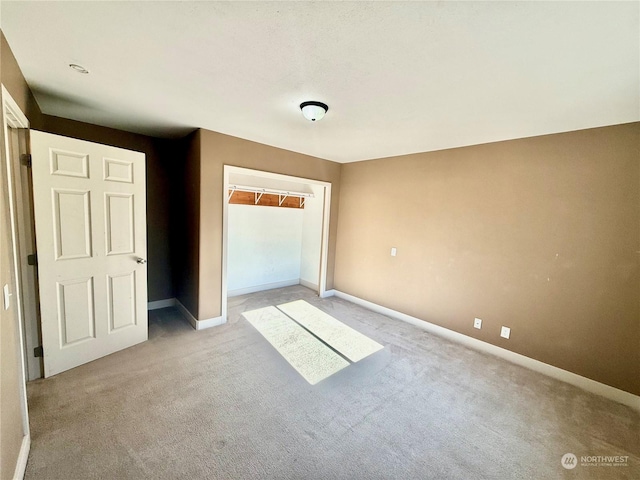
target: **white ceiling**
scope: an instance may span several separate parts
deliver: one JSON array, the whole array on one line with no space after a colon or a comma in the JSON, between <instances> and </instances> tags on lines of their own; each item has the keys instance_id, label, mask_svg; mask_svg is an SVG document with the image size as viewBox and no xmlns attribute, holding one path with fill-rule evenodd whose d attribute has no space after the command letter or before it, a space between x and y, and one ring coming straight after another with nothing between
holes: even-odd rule
<instances>
[{"instance_id":1,"label":"white ceiling","mask_svg":"<svg viewBox=\"0 0 640 480\"><path fill-rule=\"evenodd\" d=\"M346 162L630 122L640 120L640 2L286 2L11 2L2 0L1 27L44 113L156 136L180 136L196 126L335 161ZM320 123L304 120L297 105L309 99L327 103L330 111ZM69 70L68 63L78 63L91 70L88 76Z\"/></svg>"}]
</instances>

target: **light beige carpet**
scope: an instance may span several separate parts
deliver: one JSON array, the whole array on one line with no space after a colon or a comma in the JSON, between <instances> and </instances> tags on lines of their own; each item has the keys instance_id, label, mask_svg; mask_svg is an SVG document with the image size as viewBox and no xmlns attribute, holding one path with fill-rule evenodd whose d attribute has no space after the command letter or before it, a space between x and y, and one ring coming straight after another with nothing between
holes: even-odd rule
<instances>
[{"instance_id":1,"label":"light beige carpet","mask_svg":"<svg viewBox=\"0 0 640 480\"><path fill-rule=\"evenodd\" d=\"M314 385L344 368L349 366L349 362L315 337L293 320L273 306L269 306L243 313L243 315L288 362L294 368L312 385Z\"/></svg>"},{"instance_id":2,"label":"light beige carpet","mask_svg":"<svg viewBox=\"0 0 640 480\"><path fill-rule=\"evenodd\" d=\"M174 308L150 312L150 341L28 386L32 441L26 479L374 479L640 479L640 415L628 408L526 369L446 341L407 324L378 315L339 299L320 299L301 286L229 299L230 322L223 326L195 332ZM301 299L386 347L313 386L300 376L240 313ZM628 455L627 467L581 467L566 471L559 462L564 455Z\"/></svg>"},{"instance_id":3,"label":"light beige carpet","mask_svg":"<svg viewBox=\"0 0 640 480\"><path fill-rule=\"evenodd\" d=\"M289 363L297 371L312 385L316 384L348 366L352 362L356 362L383 348L381 345L303 300L282 304L277 307L271 306L245 312L242 314Z\"/></svg>"},{"instance_id":4,"label":"light beige carpet","mask_svg":"<svg viewBox=\"0 0 640 480\"><path fill-rule=\"evenodd\" d=\"M278 309L283 312L328 345L353 362L357 362L382 349L382 345L341 322L325 312L303 300L299 300L279 305Z\"/></svg>"}]
</instances>

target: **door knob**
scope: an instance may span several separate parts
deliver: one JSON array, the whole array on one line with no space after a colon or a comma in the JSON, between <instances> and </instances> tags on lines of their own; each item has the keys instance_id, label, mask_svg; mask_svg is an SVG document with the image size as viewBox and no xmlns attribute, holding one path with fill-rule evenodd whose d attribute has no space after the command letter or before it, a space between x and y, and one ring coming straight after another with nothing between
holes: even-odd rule
<instances>
[{"instance_id":1,"label":"door knob","mask_svg":"<svg viewBox=\"0 0 640 480\"><path fill-rule=\"evenodd\" d=\"M140 264L146 264L147 262L147 260L139 257L137 259L137 263Z\"/></svg>"}]
</instances>

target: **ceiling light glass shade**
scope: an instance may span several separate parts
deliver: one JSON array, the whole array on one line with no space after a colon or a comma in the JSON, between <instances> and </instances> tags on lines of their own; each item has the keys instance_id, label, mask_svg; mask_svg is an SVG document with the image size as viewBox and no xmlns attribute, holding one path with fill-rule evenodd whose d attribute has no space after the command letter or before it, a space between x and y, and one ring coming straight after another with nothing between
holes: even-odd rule
<instances>
[{"instance_id":1,"label":"ceiling light glass shade","mask_svg":"<svg viewBox=\"0 0 640 480\"><path fill-rule=\"evenodd\" d=\"M76 64L69 64L69 67L79 73L86 74L90 73L89 72L87 69L80 65Z\"/></svg>"},{"instance_id":2,"label":"ceiling light glass shade","mask_svg":"<svg viewBox=\"0 0 640 480\"><path fill-rule=\"evenodd\" d=\"M318 121L322 119L325 115L328 110L328 106L324 103L312 101L304 102L300 105L303 116L307 119L311 121Z\"/></svg>"}]
</instances>

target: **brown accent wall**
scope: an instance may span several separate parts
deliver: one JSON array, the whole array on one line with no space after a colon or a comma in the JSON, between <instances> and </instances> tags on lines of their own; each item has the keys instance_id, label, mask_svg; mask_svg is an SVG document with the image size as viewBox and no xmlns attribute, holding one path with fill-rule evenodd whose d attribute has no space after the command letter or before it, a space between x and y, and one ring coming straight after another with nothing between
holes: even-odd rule
<instances>
[{"instance_id":1,"label":"brown accent wall","mask_svg":"<svg viewBox=\"0 0 640 480\"><path fill-rule=\"evenodd\" d=\"M175 296L193 315L197 316L199 301L200 240L201 180L201 148L200 144L201 136L200 129L185 137L178 145L177 156L182 160L174 164L173 175L175 188L172 195L171 211L172 233L172 253L174 277ZM206 292L205 295L211 295L216 293Z\"/></svg>"},{"instance_id":2,"label":"brown accent wall","mask_svg":"<svg viewBox=\"0 0 640 480\"><path fill-rule=\"evenodd\" d=\"M199 216L198 300L198 311L190 310L199 320L221 316L222 247L223 193L223 166L229 165L329 182L332 184L332 193L327 281L327 289L332 288L338 211L338 203L340 192L340 164L210 131L200 130L193 140L200 145L200 184L199 211L189 208L189 214Z\"/></svg>"},{"instance_id":3,"label":"brown accent wall","mask_svg":"<svg viewBox=\"0 0 640 480\"><path fill-rule=\"evenodd\" d=\"M640 394L640 123L622 125L343 165L335 272L336 289L635 394ZM499 335L501 325L511 327L511 340L502 339ZM482 330L473 329L473 317L483 318ZM397 247L397 257L390 257L390 247Z\"/></svg>"},{"instance_id":4,"label":"brown accent wall","mask_svg":"<svg viewBox=\"0 0 640 480\"><path fill-rule=\"evenodd\" d=\"M43 115L40 130L51 133L142 152L146 154L147 229L148 301L155 301L174 297L171 272L169 219L171 180L171 164L178 161L174 155L173 140L165 140L48 115Z\"/></svg>"}]
</instances>

